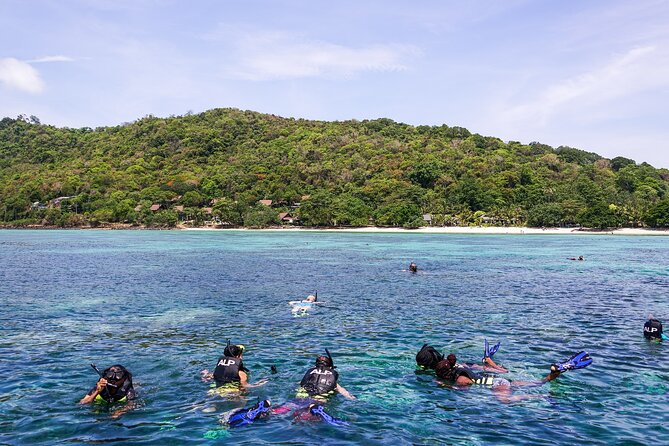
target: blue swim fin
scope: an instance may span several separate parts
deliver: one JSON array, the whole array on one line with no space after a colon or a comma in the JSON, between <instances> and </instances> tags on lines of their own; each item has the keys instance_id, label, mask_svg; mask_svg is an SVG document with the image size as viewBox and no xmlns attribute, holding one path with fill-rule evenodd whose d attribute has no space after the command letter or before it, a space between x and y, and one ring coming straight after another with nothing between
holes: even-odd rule
<instances>
[{"instance_id":1,"label":"blue swim fin","mask_svg":"<svg viewBox=\"0 0 669 446\"><path fill-rule=\"evenodd\" d=\"M494 346L491 349L487 340L486 338L484 341L484 355L483 360L484 360L489 357L492 358L492 357L499 349L501 345L501 342L499 342Z\"/></svg>"},{"instance_id":2,"label":"blue swim fin","mask_svg":"<svg viewBox=\"0 0 669 446\"><path fill-rule=\"evenodd\" d=\"M588 366L594 361L590 358L588 353L584 351L581 351L564 362L559 364L554 364L550 367L552 372L558 372L562 373L570 370L574 370L584 368Z\"/></svg>"},{"instance_id":3,"label":"blue swim fin","mask_svg":"<svg viewBox=\"0 0 669 446\"><path fill-rule=\"evenodd\" d=\"M309 409L312 414L320 416L322 420L332 425L337 426L347 426L350 424L346 422L333 417L326 413L322 405L312 405Z\"/></svg>"},{"instance_id":4,"label":"blue swim fin","mask_svg":"<svg viewBox=\"0 0 669 446\"><path fill-rule=\"evenodd\" d=\"M253 423L255 419L269 412L271 404L269 400L261 400L254 406L249 409L245 408L233 413L229 418L227 422L230 427L238 427Z\"/></svg>"}]
</instances>

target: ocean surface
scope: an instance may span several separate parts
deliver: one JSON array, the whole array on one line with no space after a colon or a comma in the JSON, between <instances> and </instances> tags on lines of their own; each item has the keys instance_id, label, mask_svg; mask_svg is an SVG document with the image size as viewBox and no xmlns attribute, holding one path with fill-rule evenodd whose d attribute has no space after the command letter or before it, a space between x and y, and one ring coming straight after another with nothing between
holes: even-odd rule
<instances>
[{"instance_id":1,"label":"ocean surface","mask_svg":"<svg viewBox=\"0 0 669 446\"><path fill-rule=\"evenodd\" d=\"M384 234L315 232L191 231L53 231L0 230L0 445L144 444L159 445L202 444L473 445L638 444L669 444L669 343L647 342L641 332L649 312L669 325L669 237L521 235ZM503 344L494 358L510 370L507 380L540 380L552 364L585 349L595 361L586 369L568 372L544 386L513 390L525 399L507 404L490 389L476 386L464 391L438 385L433 374L416 372L415 354L426 341L463 362L479 363L485 339ZM333 355L342 385L358 398L351 402L338 394L327 403L327 411L351 424L340 428L317 422L296 421L291 415L274 415L249 426L229 430L218 421L222 413L268 398L275 407L294 398L300 378L327 347ZM133 372L139 407L115 419L106 406L78 406L78 401L98 380L89 363L104 368L120 362ZM200 370L212 370L228 339L246 346L244 358L252 382L267 378L268 383L234 399L207 395L210 385L200 380ZM292 315L288 302L317 292L321 305L303 317ZM419 266L417 275L404 271L412 260ZM567 260L583 254L584 262Z\"/></svg>"}]
</instances>

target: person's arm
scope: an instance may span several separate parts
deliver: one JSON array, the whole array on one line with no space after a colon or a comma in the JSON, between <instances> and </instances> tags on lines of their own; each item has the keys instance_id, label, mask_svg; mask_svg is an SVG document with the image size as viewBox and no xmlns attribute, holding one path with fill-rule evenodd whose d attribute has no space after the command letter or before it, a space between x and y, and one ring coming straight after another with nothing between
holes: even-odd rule
<instances>
[{"instance_id":1,"label":"person's arm","mask_svg":"<svg viewBox=\"0 0 669 446\"><path fill-rule=\"evenodd\" d=\"M214 374L206 369L205 369L200 372L202 381L205 382L207 382L213 379L214 378Z\"/></svg>"},{"instance_id":2,"label":"person's arm","mask_svg":"<svg viewBox=\"0 0 669 446\"><path fill-rule=\"evenodd\" d=\"M269 381L266 379L260 380L253 384L248 383L248 376L246 372L240 370L239 372L240 382L240 386L243 388L252 388L259 387L267 383Z\"/></svg>"},{"instance_id":3,"label":"person's arm","mask_svg":"<svg viewBox=\"0 0 669 446\"><path fill-rule=\"evenodd\" d=\"M350 400L354 400L357 398L354 396L349 392L342 386L338 384L336 386L336 390L346 398Z\"/></svg>"},{"instance_id":4,"label":"person's arm","mask_svg":"<svg viewBox=\"0 0 669 446\"><path fill-rule=\"evenodd\" d=\"M78 403L83 405L91 403L104 388L107 382L104 378L100 378L96 384L96 386L89 391Z\"/></svg>"}]
</instances>

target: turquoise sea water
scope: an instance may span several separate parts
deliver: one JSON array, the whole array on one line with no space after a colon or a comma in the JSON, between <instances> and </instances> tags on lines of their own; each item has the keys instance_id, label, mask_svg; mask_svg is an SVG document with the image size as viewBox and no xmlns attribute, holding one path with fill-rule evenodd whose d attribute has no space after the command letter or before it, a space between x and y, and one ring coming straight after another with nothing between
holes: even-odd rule
<instances>
[{"instance_id":1,"label":"turquoise sea water","mask_svg":"<svg viewBox=\"0 0 669 446\"><path fill-rule=\"evenodd\" d=\"M666 237L297 233L234 231L197 232L155 231L0 231L0 444L69 444L92 443L135 444L465 444L668 444L669 345L645 342L641 327L651 311L669 327L669 241ZM516 391L517 395L540 396L512 404L501 403L488 388L454 389L439 387L431 374L416 374L414 355L425 341L465 362L480 362L484 338L503 344L495 359L510 369L509 380L536 380L546 375L549 365L585 348L595 360L588 369L570 372L545 386ZM328 411L351 424L341 429L320 423L294 422L290 416L274 416L243 429L224 430L216 418L221 413L268 397L275 404L292 399L301 376L326 346L333 353L342 384L359 399L350 402L338 395L329 402ZM92 362L103 368L118 362L131 369L142 406L114 420L107 411L76 404L98 378L89 366ZM207 395L208 385L200 381L199 371L213 368L228 338L246 345L245 363L251 370L251 382L268 377L269 384L251 390L245 399L228 400ZM322 304L308 316L294 317L287 302L317 291ZM412 260L422 269L417 275L402 271ZM586 262L567 261L567 257L585 255Z\"/></svg>"}]
</instances>

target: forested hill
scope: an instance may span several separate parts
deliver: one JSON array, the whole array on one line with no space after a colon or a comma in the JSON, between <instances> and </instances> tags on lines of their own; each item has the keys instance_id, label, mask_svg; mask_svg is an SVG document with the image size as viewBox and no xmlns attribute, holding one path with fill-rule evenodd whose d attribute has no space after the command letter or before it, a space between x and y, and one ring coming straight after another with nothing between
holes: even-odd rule
<instances>
[{"instance_id":1,"label":"forested hill","mask_svg":"<svg viewBox=\"0 0 669 446\"><path fill-rule=\"evenodd\" d=\"M368 225L418 227L426 224L424 213L433 225L464 225L469 224L551 226L580 224L587 227L664 226L669 223L669 171L621 157L609 160L595 154L568 147L553 148L539 143L522 144L474 134L464 128L444 126L412 126L385 119L358 121L328 122L291 119L235 109L216 109L199 114L165 118L148 117L116 127L71 129L42 125L35 117L0 120L0 220L9 225L39 224L63 226L79 226L117 223L170 226L182 220L260 227L279 223L278 214L289 212L285 219L311 226Z\"/></svg>"}]
</instances>

